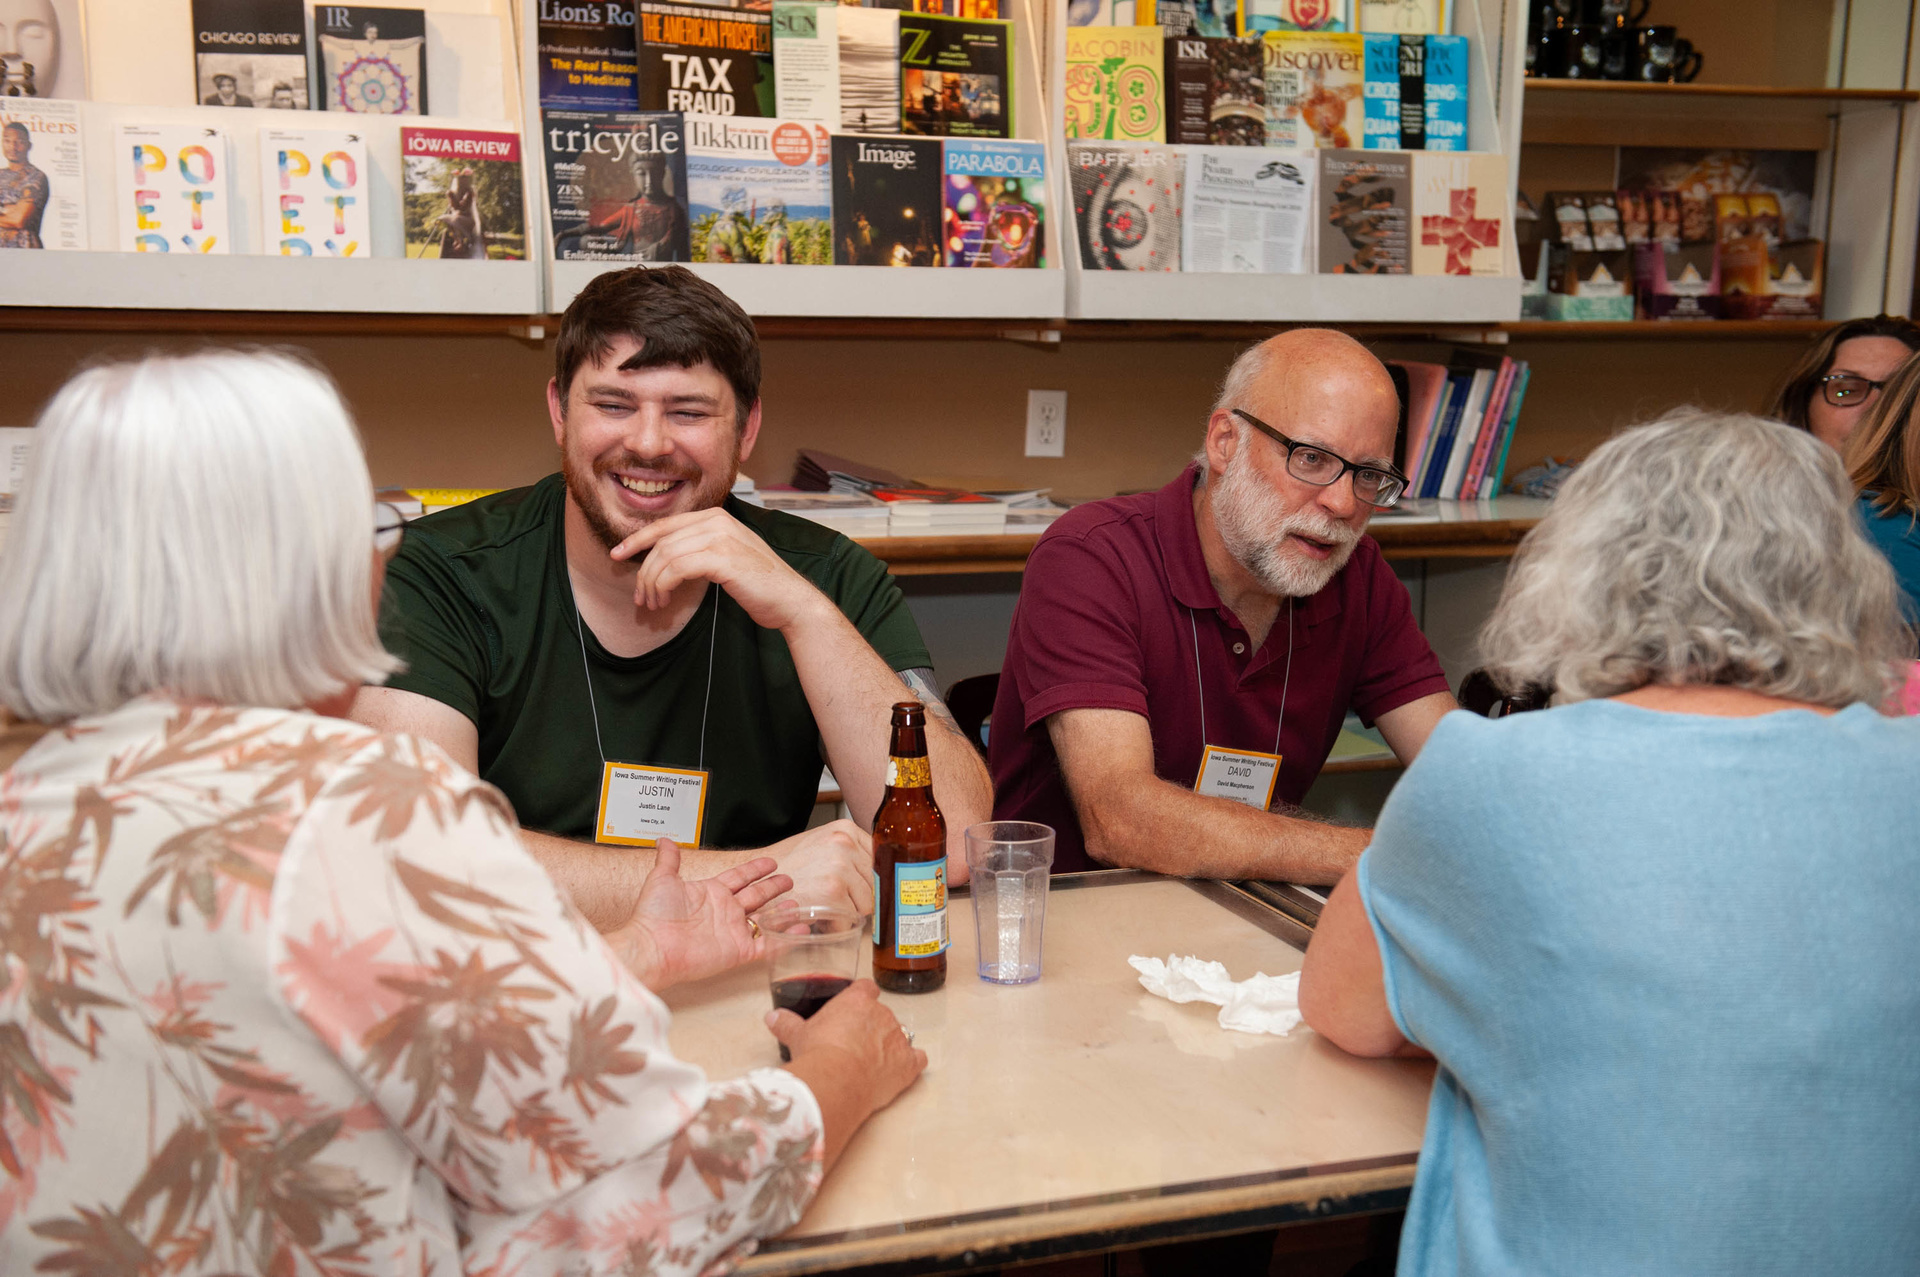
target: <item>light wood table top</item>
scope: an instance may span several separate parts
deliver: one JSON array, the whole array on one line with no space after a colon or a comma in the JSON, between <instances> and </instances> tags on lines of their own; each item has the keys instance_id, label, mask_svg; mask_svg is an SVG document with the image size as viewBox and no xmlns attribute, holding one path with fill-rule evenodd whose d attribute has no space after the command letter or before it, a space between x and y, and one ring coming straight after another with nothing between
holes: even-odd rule
<instances>
[{"instance_id":1,"label":"light wood table top","mask_svg":"<svg viewBox=\"0 0 1920 1277\"><path fill-rule=\"evenodd\" d=\"M926 996L882 995L930 1056L929 1069L909 1091L860 1131L800 1225L741 1266L742 1274L800 1273L882 1262L922 1271L997 1263L1391 1207L1404 1202L1422 1135L1433 1069L1423 1062L1362 1060L1343 1054L1303 1026L1284 1038L1224 1031L1211 1005L1171 1003L1144 992L1126 958L1190 953L1223 962L1235 978L1295 971L1302 952L1281 936L1305 937L1297 925L1222 885L1111 872L1055 878L1049 899L1042 978L1032 986L999 986L977 980L970 899L954 896L947 986ZM670 991L675 1053L723 1078L779 1061L761 1020L770 1003L763 967Z\"/></svg>"}]
</instances>

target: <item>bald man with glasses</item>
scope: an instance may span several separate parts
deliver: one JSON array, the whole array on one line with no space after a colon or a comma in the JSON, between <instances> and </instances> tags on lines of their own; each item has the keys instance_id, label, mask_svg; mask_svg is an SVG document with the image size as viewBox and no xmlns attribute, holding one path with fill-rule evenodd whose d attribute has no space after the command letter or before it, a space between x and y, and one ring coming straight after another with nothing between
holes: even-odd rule
<instances>
[{"instance_id":1,"label":"bald man with glasses","mask_svg":"<svg viewBox=\"0 0 1920 1277\"><path fill-rule=\"evenodd\" d=\"M1436 657L1415 623L1407 593L1364 530L1374 511L1396 505L1407 482L1391 461L1399 409L1394 383L1378 360L1352 339L1330 330L1300 328L1246 352L1230 369L1194 463L1163 490L1079 506L1049 529L1029 559L989 733L998 819L1040 820L1059 830L1055 872L1123 865L1185 876L1332 884L1359 858L1371 831L1326 824L1294 808L1321 770L1349 709L1378 728L1401 761L1410 763L1441 716L1456 706Z\"/></svg>"}]
</instances>

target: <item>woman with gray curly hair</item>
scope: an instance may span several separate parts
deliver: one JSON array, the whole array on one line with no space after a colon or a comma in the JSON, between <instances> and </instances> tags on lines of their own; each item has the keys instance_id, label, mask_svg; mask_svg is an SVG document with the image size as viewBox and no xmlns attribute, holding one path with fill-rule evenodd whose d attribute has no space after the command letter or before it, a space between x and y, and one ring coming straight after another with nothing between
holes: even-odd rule
<instances>
[{"instance_id":1,"label":"woman with gray curly hair","mask_svg":"<svg viewBox=\"0 0 1920 1277\"><path fill-rule=\"evenodd\" d=\"M1808 434L1756 418L1688 410L1621 434L1594 452L1521 548L1481 650L1502 686L1551 685L1555 708L1493 721L1451 713L1391 796L1364 857L1333 893L1308 953L1299 995L1309 1025L1359 1055L1432 1053L1440 1065L1401 1248L1400 1273L1771 1273L1920 1271L1920 1218L1910 1199L1920 1176L1920 936L1909 911L1920 895L1920 723L1878 713L1909 650L1888 565L1862 537L1838 457Z\"/></svg>"}]
</instances>

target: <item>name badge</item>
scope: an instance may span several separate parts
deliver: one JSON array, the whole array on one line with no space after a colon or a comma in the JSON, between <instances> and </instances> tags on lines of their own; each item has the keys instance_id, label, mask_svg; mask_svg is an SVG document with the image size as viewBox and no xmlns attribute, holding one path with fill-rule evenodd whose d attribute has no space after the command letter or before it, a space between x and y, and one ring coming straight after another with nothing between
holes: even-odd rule
<instances>
[{"instance_id":1,"label":"name badge","mask_svg":"<svg viewBox=\"0 0 1920 1277\"><path fill-rule=\"evenodd\" d=\"M661 837L669 838L684 847L700 846L708 772L605 763L596 827L596 843L653 847Z\"/></svg>"},{"instance_id":2,"label":"name badge","mask_svg":"<svg viewBox=\"0 0 1920 1277\"><path fill-rule=\"evenodd\" d=\"M1233 751L1207 745L1195 787L1195 793L1232 800L1260 810L1269 808L1282 758L1278 755L1248 751Z\"/></svg>"}]
</instances>

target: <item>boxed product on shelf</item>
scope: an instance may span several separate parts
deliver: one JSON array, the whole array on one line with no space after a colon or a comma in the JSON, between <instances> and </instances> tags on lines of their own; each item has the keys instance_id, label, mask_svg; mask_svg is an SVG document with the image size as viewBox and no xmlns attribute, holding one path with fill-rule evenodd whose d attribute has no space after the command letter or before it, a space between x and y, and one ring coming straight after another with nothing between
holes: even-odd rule
<instances>
[{"instance_id":1,"label":"boxed product on shelf","mask_svg":"<svg viewBox=\"0 0 1920 1277\"><path fill-rule=\"evenodd\" d=\"M1604 252L1569 249L1558 255L1554 262L1547 301L1547 318L1559 321L1629 321L1634 318L1633 273L1632 255L1624 249Z\"/></svg>"},{"instance_id":2,"label":"boxed product on shelf","mask_svg":"<svg viewBox=\"0 0 1920 1277\"><path fill-rule=\"evenodd\" d=\"M950 139L943 143L944 169L942 235L946 267L1035 268L1046 266L1046 208L1045 149L1042 143L975 139Z\"/></svg>"},{"instance_id":3,"label":"boxed product on shelf","mask_svg":"<svg viewBox=\"0 0 1920 1277\"><path fill-rule=\"evenodd\" d=\"M824 265L832 262L832 228L829 133L821 124L801 121L690 116L686 118L686 180L692 228L692 261L736 263Z\"/></svg>"},{"instance_id":4,"label":"boxed product on shelf","mask_svg":"<svg viewBox=\"0 0 1920 1277\"><path fill-rule=\"evenodd\" d=\"M88 246L86 184L86 145L80 106L75 102L37 100L23 97L0 97L0 129L11 133L7 167L0 170L0 207L30 207L18 226L0 228L0 248L71 250L85 250Z\"/></svg>"},{"instance_id":5,"label":"boxed product on shelf","mask_svg":"<svg viewBox=\"0 0 1920 1277\"><path fill-rule=\"evenodd\" d=\"M292 257L368 257L372 255L370 171L364 138L344 129L267 129L262 129L259 138L260 174L261 253Z\"/></svg>"},{"instance_id":6,"label":"boxed product on shelf","mask_svg":"<svg viewBox=\"0 0 1920 1277\"><path fill-rule=\"evenodd\" d=\"M1719 319L1723 314L1722 285L1718 247L1712 243L1684 245L1651 240L1634 247L1638 310L1645 319L1679 321Z\"/></svg>"},{"instance_id":7,"label":"boxed product on shelf","mask_svg":"<svg viewBox=\"0 0 1920 1277\"><path fill-rule=\"evenodd\" d=\"M636 14L631 0L594 0L590 3L540 5L537 34L538 100L543 107L595 111L618 111L637 106Z\"/></svg>"},{"instance_id":8,"label":"boxed product on shelf","mask_svg":"<svg viewBox=\"0 0 1920 1277\"><path fill-rule=\"evenodd\" d=\"M1307 271L1317 166L1313 154L1276 157L1245 147L1187 147L1183 209L1182 270L1193 272L1296 274Z\"/></svg>"},{"instance_id":9,"label":"boxed product on shelf","mask_svg":"<svg viewBox=\"0 0 1920 1277\"><path fill-rule=\"evenodd\" d=\"M902 132L921 135L1010 138L1014 127L1011 92L1014 36L1011 21L956 18L930 14L904 13L899 18Z\"/></svg>"},{"instance_id":10,"label":"boxed product on shelf","mask_svg":"<svg viewBox=\"0 0 1920 1277\"><path fill-rule=\"evenodd\" d=\"M1067 144L1068 175L1082 266L1086 270L1180 271L1185 163L1180 151L1163 146L1121 146L1107 143L1075 142Z\"/></svg>"},{"instance_id":11,"label":"boxed product on shelf","mask_svg":"<svg viewBox=\"0 0 1920 1277\"><path fill-rule=\"evenodd\" d=\"M1266 145L1300 150L1315 147L1352 148L1363 146L1365 136L1365 71L1364 38L1357 33L1334 31L1300 31L1269 30L1263 38L1266 98Z\"/></svg>"},{"instance_id":12,"label":"boxed product on shelf","mask_svg":"<svg viewBox=\"0 0 1920 1277\"><path fill-rule=\"evenodd\" d=\"M1785 244L1770 243L1765 234L1755 233L1718 244L1721 267L1722 313L1729 319L1763 320L1818 319L1822 313L1824 243L1814 239Z\"/></svg>"},{"instance_id":13,"label":"boxed product on shelf","mask_svg":"<svg viewBox=\"0 0 1920 1277\"><path fill-rule=\"evenodd\" d=\"M1321 274L1406 274L1411 270L1412 156L1402 152L1327 149L1318 153L1320 170L1318 267Z\"/></svg>"},{"instance_id":14,"label":"boxed product on shelf","mask_svg":"<svg viewBox=\"0 0 1920 1277\"><path fill-rule=\"evenodd\" d=\"M231 253L230 210L233 205L228 134L213 127L124 124L114 126L112 155L125 158L115 166L118 200L119 250L127 252L179 252L225 255Z\"/></svg>"},{"instance_id":15,"label":"boxed product on shelf","mask_svg":"<svg viewBox=\"0 0 1920 1277\"><path fill-rule=\"evenodd\" d=\"M1159 26L1111 27L1071 27L1065 32L1066 70L1062 90L1065 100L1065 136L1071 138L1159 142L1166 138L1166 111L1164 37Z\"/></svg>"},{"instance_id":16,"label":"boxed product on shelf","mask_svg":"<svg viewBox=\"0 0 1920 1277\"><path fill-rule=\"evenodd\" d=\"M542 113L542 143L546 165L552 252L555 259L620 262L685 262L691 256L686 117L677 112L587 112L549 110Z\"/></svg>"}]
</instances>

